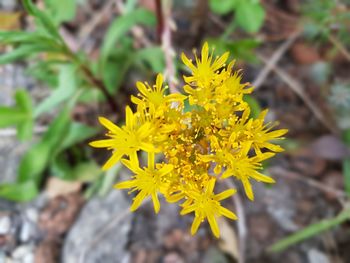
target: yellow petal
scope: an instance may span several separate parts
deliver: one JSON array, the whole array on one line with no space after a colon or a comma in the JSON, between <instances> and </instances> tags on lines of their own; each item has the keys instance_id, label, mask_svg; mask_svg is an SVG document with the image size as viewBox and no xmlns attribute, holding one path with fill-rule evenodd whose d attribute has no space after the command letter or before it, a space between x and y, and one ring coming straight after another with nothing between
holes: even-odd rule
<instances>
[{"instance_id":1,"label":"yellow petal","mask_svg":"<svg viewBox=\"0 0 350 263\"><path fill-rule=\"evenodd\" d=\"M208 44L206 41L203 45L201 52L201 59L203 63L206 63L208 60L209 49Z\"/></svg>"},{"instance_id":2,"label":"yellow petal","mask_svg":"<svg viewBox=\"0 0 350 263\"><path fill-rule=\"evenodd\" d=\"M130 208L130 209L132 212L138 209L142 202L146 197L147 196L145 192L144 191L140 191L133 200L133 202Z\"/></svg>"},{"instance_id":3,"label":"yellow petal","mask_svg":"<svg viewBox=\"0 0 350 263\"><path fill-rule=\"evenodd\" d=\"M117 163L124 154L118 151L115 151L113 154L105 164L103 165L102 170L104 170L104 171L109 169Z\"/></svg>"},{"instance_id":4,"label":"yellow petal","mask_svg":"<svg viewBox=\"0 0 350 263\"><path fill-rule=\"evenodd\" d=\"M215 71L223 66L224 64L227 60L229 56L229 52L225 52L224 54L217 59L215 61L212 65L212 70Z\"/></svg>"},{"instance_id":5,"label":"yellow petal","mask_svg":"<svg viewBox=\"0 0 350 263\"><path fill-rule=\"evenodd\" d=\"M173 165L169 164L167 164L163 166L159 171L159 176L161 176L161 177L165 175L170 173L173 169Z\"/></svg>"},{"instance_id":6,"label":"yellow petal","mask_svg":"<svg viewBox=\"0 0 350 263\"><path fill-rule=\"evenodd\" d=\"M185 206L180 212L181 215L183 215L193 212L195 210L196 206L193 204L194 205Z\"/></svg>"},{"instance_id":7,"label":"yellow petal","mask_svg":"<svg viewBox=\"0 0 350 263\"><path fill-rule=\"evenodd\" d=\"M177 193L166 197L166 200L170 203L175 203L179 201L185 197L186 196L182 193Z\"/></svg>"},{"instance_id":8,"label":"yellow petal","mask_svg":"<svg viewBox=\"0 0 350 263\"><path fill-rule=\"evenodd\" d=\"M142 82L137 82L136 84L137 88L141 93L143 95L146 97L150 96L149 95L149 92L146 87Z\"/></svg>"},{"instance_id":9,"label":"yellow petal","mask_svg":"<svg viewBox=\"0 0 350 263\"><path fill-rule=\"evenodd\" d=\"M195 217L192 224L191 229L191 234L194 235L197 231L200 225L202 220L201 219L199 216L195 216Z\"/></svg>"},{"instance_id":10,"label":"yellow petal","mask_svg":"<svg viewBox=\"0 0 350 263\"><path fill-rule=\"evenodd\" d=\"M221 194L216 194L215 196L215 200L220 201L225 199L235 194L236 192L236 190L234 189L229 189L227 190L226 190L220 193Z\"/></svg>"},{"instance_id":11,"label":"yellow petal","mask_svg":"<svg viewBox=\"0 0 350 263\"><path fill-rule=\"evenodd\" d=\"M254 195L251 184L250 183L248 179L244 178L243 180L242 178L242 181L244 188L246 194L248 198L252 201L254 201Z\"/></svg>"},{"instance_id":12,"label":"yellow petal","mask_svg":"<svg viewBox=\"0 0 350 263\"><path fill-rule=\"evenodd\" d=\"M196 67L195 67L190 59L189 60L183 52L181 55L181 58L184 64L192 70L190 71L195 71L196 69Z\"/></svg>"},{"instance_id":13,"label":"yellow petal","mask_svg":"<svg viewBox=\"0 0 350 263\"><path fill-rule=\"evenodd\" d=\"M113 139L104 139L106 140L101 140L90 142L89 145L96 148L113 148L113 147L115 144L115 140Z\"/></svg>"},{"instance_id":14,"label":"yellow petal","mask_svg":"<svg viewBox=\"0 0 350 263\"><path fill-rule=\"evenodd\" d=\"M271 177L264 175L256 171L254 171L250 176L256 180L261 182L268 183L275 183L275 180Z\"/></svg>"},{"instance_id":15,"label":"yellow petal","mask_svg":"<svg viewBox=\"0 0 350 263\"><path fill-rule=\"evenodd\" d=\"M154 169L155 160L155 156L154 152L149 152L148 155L148 168L153 169Z\"/></svg>"},{"instance_id":16,"label":"yellow petal","mask_svg":"<svg viewBox=\"0 0 350 263\"><path fill-rule=\"evenodd\" d=\"M159 212L160 208L160 204L157 193L152 193L152 199L155 213L157 214Z\"/></svg>"},{"instance_id":17,"label":"yellow petal","mask_svg":"<svg viewBox=\"0 0 350 263\"><path fill-rule=\"evenodd\" d=\"M130 181L126 181L118 183L114 185L114 188L121 189L127 189L135 187L135 181L133 180L128 180Z\"/></svg>"},{"instance_id":18,"label":"yellow petal","mask_svg":"<svg viewBox=\"0 0 350 263\"><path fill-rule=\"evenodd\" d=\"M100 123L106 128L111 131L115 133L118 133L122 131L119 127L107 119L103 117L100 117L98 118Z\"/></svg>"},{"instance_id":19,"label":"yellow petal","mask_svg":"<svg viewBox=\"0 0 350 263\"><path fill-rule=\"evenodd\" d=\"M284 135L288 132L288 129L279 129L281 130L276 130L268 133L268 136L271 138L276 138L280 137Z\"/></svg>"},{"instance_id":20,"label":"yellow petal","mask_svg":"<svg viewBox=\"0 0 350 263\"><path fill-rule=\"evenodd\" d=\"M156 82L157 91L161 91L163 83L163 78L162 74L158 73L160 74L157 75Z\"/></svg>"},{"instance_id":21,"label":"yellow petal","mask_svg":"<svg viewBox=\"0 0 350 263\"><path fill-rule=\"evenodd\" d=\"M218 238L220 237L220 231L216 220L214 216L215 215L209 215L207 216L210 227L215 237Z\"/></svg>"},{"instance_id":22,"label":"yellow petal","mask_svg":"<svg viewBox=\"0 0 350 263\"><path fill-rule=\"evenodd\" d=\"M132 95L131 96L131 100L134 104L139 105L145 102L142 101L142 100Z\"/></svg>"},{"instance_id":23,"label":"yellow petal","mask_svg":"<svg viewBox=\"0 0 350 263\"><path fill-rule=\"evenodd\" d=\"M212 193L214 189L216 181L216 180L215 178L211 178L208 182L207 185L206 190L207 188L206 192L208 193Z\"/></svg>"},{"instance_id":24,"label":"yellow petal","mask_svg":"<svg viewBox=\"0 0 350 263\"><path fill-rule=\"evenodd\" d=\"M233 220L237 220L237 216L231 211L221 206L219 208L219 212L221 215L225 215L224 216Z\"/></svg>"},{"instance_id":25,"label":"yellow petal","mask_svg":"<svg viewBox=\"0 0 350 263\"><path fill-rule=\"evenodd\" d=\"M130 107L128 106L126 106L126 126L131 129L133 129L134 125L133 118L134 116Z\"/></svg>"}]
</instances>

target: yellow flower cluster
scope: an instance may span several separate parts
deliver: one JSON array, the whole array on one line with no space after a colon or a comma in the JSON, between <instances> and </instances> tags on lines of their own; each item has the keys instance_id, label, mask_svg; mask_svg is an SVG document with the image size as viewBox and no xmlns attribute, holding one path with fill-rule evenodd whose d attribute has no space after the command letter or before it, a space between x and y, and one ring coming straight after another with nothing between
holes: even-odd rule
<instances>
[{"instance_id":1,"label":"yellow flower cluster","mask_svg":"<svg viewBox=\"0 0 350 263\"><path fill-rule=\"evenodd\" d=\"M195 55L195 64L183 54L182 59L185 65L192 71L192 75L184 77L186 84L183 88L186 94L166 94L162 74L157 76L155 85L137 83L139 94L130 98L136 107L136 113L126 106L126 123L121 128L101 116L100 123L108 129L107 139L92 142L90 146L106 148L114 152L102 169L108 169L120 160L134 174L130 180L117 184L115 188L128 189L136 193L130 210L135 211L146 197L152 198L155 212L159 212L160 206L158 195L163 195L168 202L179 202L182 215L194 212L194 219L191 229L192 234L196 233L201 222L207 219L214 235L218 238L220 233L216 219L221 216L237 219L235 214L221 205L221 201L233 195L237 190L229 189L217 194L215 187L217 181L237 179L242 182L247 197L253 201L254 197L250 179L273 184L273 179L258 172L262 167L261 162L284 150L279 146L271 143L271 140L279 139L288 131L284 129L272 131L274 124L264 122L267 111L263 111L256 120L250 117L250 107L244 100L244 95L252 93L253 88L247 84L241 84L241 74L233 71L234 61L226 65L229 54L214 58L206 42L202 49L200 59ZM144 167L139 164L138 154L141 150L148 153L148 164ZM165 162L154 163L162 156Z\"/></svg>"}]
</instances>

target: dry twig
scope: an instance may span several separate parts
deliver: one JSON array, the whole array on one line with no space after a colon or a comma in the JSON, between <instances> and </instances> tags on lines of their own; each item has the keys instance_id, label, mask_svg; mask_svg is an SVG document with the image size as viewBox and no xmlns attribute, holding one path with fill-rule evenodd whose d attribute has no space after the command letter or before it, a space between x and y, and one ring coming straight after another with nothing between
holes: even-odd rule
<instances>
[{"instance_id":1,"label":"dry twig","mask_svg":"<svg viewBox=\"0 0 350 263\"><path fill-rule=\"evenodd\" d=\"M283 70L277 67L271 63L271 61L262 55L261 54L257 54L257 55L261 61L262 61L274 71L281 79L283 81L299 96L310 109L317 119L327 128L333 133L337 135L339 132L333 124L329 122L329 120L325 118L324 114L322 112L314 103L310 98L305 92L304 89L300 83L288 74Z\"/></svg>"},{"instance_id":2,"label":"dry twig","mask_svg":"<svg viewBox=\"0 0 350 263\"><path fill-rule=\"evenodd\" d=\"M8 137L15 136L17 134L17 130L14 128L6 128L4 129L0 129L0 137ZM47 131L48 127L46 126L35 126L33 130L33 133L36 134L41 134Z\"/></svg>"},{"instance_id":3,"label":"dry twig","mask_svg":"<svg viewBox=\"0 0 350 263\"><path fill-rule=\"evenodd\" d=\"M342 190L333 188L326 185L315 180L302 176L297 173L290 171L284 169L280 167L271 167L267 169L269 170L268 171L275 176L280 176L298 180L304 182L310 186L311 186L320 190L327 193L330 193L336 196L340 199L348 197L347 196L347 194L343 191Z\"/></svg>"},{"instance_id":4,"label":"dry twig","mask_svg":"<svg viewBox=\"0 0 350 263\"><path fill-rule=\"evenodd\" d=\"M330 34L329 33L328 38L332 43L339 51L339 53L340 51L349 62L350 60L350 53L340 41L334 36Z\"/></svg>"},{"instance_id":5,"label":"dry twig","mask_svg":"<svg viewBox=\"0 0 350 263\"><path fill-rule=\"evenodd\" d=\"M295 41L299 36L301 32L297 31L296 31L279 47L269 59L268 63L266 63L264 68L260 72L259 74L253 82L252 85L257 89L261 86L266 79L268 75L277 64L282 57L289 48Z\"/></svg>"},{"instance_id":6,"label":"dry twig","mask_svg":"<svg viewBox=\"0 0 350 263\"><path fill-rule=\"evenodd\" d=\"M236 222L237 222L238 235L239 239L239 255L238 262L240 263L244 263L245 261L245 253L246 245L247 229L244 208L242 201L238 193L237 193L231 197L235 205L238 219ZM232 180L226 180L224 181L227 187L231 189L237 189L237 188Z\"/></svg>"},{"instance_id":7,"label":"dry twig","mask_svg":"<svg viewBox=\"0 0 350 263\"><path fill-rule=\"evenodd\" d=\"M79 257L79 263L84 263L87 252L89 251L101 241L114 227L124 220L128 218L131 214L131 212L129 208L128 208L119 213L114 216L110 222L109 222L98 231L96 235L92 240L93 241L89 242L85 249L82 252ZM141 205L142 206L150 202L151 198L146 198Z\"/></svg>"},{"instance_id":8,"label":"dry twig","mask_svg":"<svg viewBox=\"0 0 350 263\"><path fill-rule=\"evenodd\" d=\"M171 31L174 26L174 23L172 19L171 13L172 1L170 0L166 0L162 2L160 1L156 1L156 5L162 3L162 5L157 7L162 11L162 18L159 18L159 23L163 23L162 28L161 39L162 47L165 57L166 68L165 77L168 81L169 88L171 93L177 93L178 91L176 87L177 82L178 82L175 76L176 75L176 71L175 67L174 62L175 53L172 44Z\"/></svg>"}]
</instances>

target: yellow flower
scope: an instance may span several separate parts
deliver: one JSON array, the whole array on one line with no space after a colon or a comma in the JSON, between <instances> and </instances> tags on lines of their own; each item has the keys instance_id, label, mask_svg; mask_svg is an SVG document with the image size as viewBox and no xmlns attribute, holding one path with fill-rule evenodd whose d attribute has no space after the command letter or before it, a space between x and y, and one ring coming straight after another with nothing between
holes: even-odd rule
<instances>
[{"instance_id":1,"label":"yellow flower","mask_svg":"<svg viewBox=\"0 0 350 263\"><path fill-rule=\"evenodd\" d=\"M218 74L218 70L223 67L229 56L228 51L221 56L213 59L213 53L209 54L209 49L208 44L209 43L205 42L202 48L201 53L201 60L195 54L196 67L193 63L191 59L188 59L184 53L182 53L181 57L184 64L189 67L192 72L192 76L188 77L184 77L186 82L191 85L192 84L202 89L209 89L211 84L216 81L216 78Z\"/></svg>"},{"instance_id":2,"label":"yellow flower","mask_svg":"<svg viewBox=\"0 0 350 263\"><path fill-rule=\"evenodd\" d=\"M126 107L126 124L121 128L116 125L107 119L102 117L99 118L100 123L109 130L106 136L110 137L110 139L99 140L90 143L91 146L99 148L106 148L114 151L112 155L102 168L104 171L110 168L114 165L125 155L129 156L130 158L137 159L137 153L139 150L150 151L154 151L154 146L149 142L149 138L153 131L151 124L148 122L142 124L138 123L138 120L136 115L132 113L130 107Z\"/></svg>"},{"instance_id":3,"label":"yellow flower","mask_svg":"<svg viewBox=\"0 0 350 263\"><path fill-rule=\"evenodd\" d=\"M131 101L137 105L146 108L151 107L155 111L160 110L159 107L167 107L169 103L174 102L181 102L187 97L181 94L175 94L165 95L165 91L167 87L163 88L163 78L162 74L158 74L156 80L156 84L152 87L145 83L137 82L137 87L140 93L138 96L141 98L131 96Z\"/></svg>"},{"instance_id":4,"label":"yellow flower","mask_svg":"<svg viewBox=\"0 0 350 263\"><path fill-rule=\"evenodd\" d=\"M153 203L155 212L158 213L160 209L160 203L158 198L158 194L160 191L164 182L164 177L172 171L173 167L172 165L166 164L159 166L155 169L154 158L154 153L148 153L148 167L141 169L139 166L138 160L136 159L132 161L124 159L123 158L122 162L125 166L135 173L132 180L127 181L116 184L115 187L119 189L125 189L132 188L131 192L135 191L139 191L135 198L131 207L130 208L131 211L135 211L141 204L143 200L149 196L151 196Z\"/></svg>"},{"instance_id":5,"label":"yellow flower","mask_svg":"<svg viewBox=\"0 0 350 263\"><path fill-rule=\"evenodd\" d=\"M195 217L191 227L191 231L192 235L196 233L201 223L205 219L207 219L213 233L216 237L220 237L220 231L216 219L217 217L224 216L234 220L238 219L234 213L220 205L220 201L229 197L233 195L237 191L231 189L224 191L219 194L214 194L213 192L215 185L216 179L212 178L201 192L192 191L189 193L191 200L189 206L188 204L182 209L181 214L184 215L193 212L195 213Z\"/></svg>"},{"instance_id":6,"label":"yellow flower","mask_svg":"<svg viewBox=\"0 0 350 263\"><path fill-rule=\"evenodd\" d=\"M261 173L262 163L284 149L273 143L277 139L282 139L287 129L273 130L277 123L266 123L266 109L256 118L252 118L249 104L244 101L245 95L250 94L253 90L249 83L241 83L241 72L233 70L234 60L227 65L228 53L215 58L205 42L199 59L195 54L195 64L182 53L182 60L191 70L193 74L184 77L186 84L183 88L187 96L178 93L167 95L162 75L158 73L155 85L137 83L139 94L131 98L137 109L134 114L128 106L126 110L126 125L120 128L103 117L99 120L109 131L107 135L109 139L93 142L92 146L106 148L113 151L113 155L102 168L108 169L123 157L122 163L134 173L131 179L117 184L116 188L129 188L131 192L138 191L131 206L132 211L136 210L147 197L151 197L156 214L160 209L159 194L163 195L168 203L179 203L182 215L194 212L194 219L191 229L192 234L196 233L202 221L207 220L214 235L218 238L220 233L216 219L221 216L237 219L235 214L221 205L221 201L234 194L236 189L228 189L218 194L214 194L216 180L237 180L243 184L246 195L251 200L255 199L251 180L267 183L275 183L272 178ZM141 168L139 164L138 151L148 152L148 166ZM155 164L155 152L164 156L164 162Z\"/></svg>"}]
</instances>

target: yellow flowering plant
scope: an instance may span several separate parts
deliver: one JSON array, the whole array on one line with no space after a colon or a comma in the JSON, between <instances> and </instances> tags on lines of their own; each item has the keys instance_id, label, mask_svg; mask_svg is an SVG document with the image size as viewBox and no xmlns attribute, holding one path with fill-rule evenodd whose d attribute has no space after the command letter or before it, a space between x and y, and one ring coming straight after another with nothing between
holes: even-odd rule
<instances>
[{"instance_id":1,"label":"yellow flowering plant","mask_svg":"<svg viewBox=\"0 0 350 263\"><path fill-rule=\"evenodd\" d=\"M229 56L228 52L219 57L214 58L206 42L202 47L200 59L196 54L194 62L182 53L182 61L192 71L192 75L183 77L186 83L183 89L185 93L167 94L162 75L158 73L155 85L138 82L139 95L130 97L137 111L132 111L130 107L126 106L126 122L124 126L119 127L102 116L99 122L108 130L107 139L95 141L89 144L94 147L105 148L113 151L112 155L103 167L104 171L120 161L134 174L130 180L116 184L117 189L131 189L130 193L136 191L131 207L132 211L136 210L145 198L151 197L156 214L160 209L159 195L163 195L168 203L179 203L182 215L194 213L194 218L190 233L195 234L203 221L207 219L214 235L219 238L220 232L216 219L221 216L236 220L236 214L221 205L221 201L235 194L236 189L228 189L218 194L215 188L218 181L237 179L242 182L247 197L251 200L255 199L250 181L254 180L266 183L274 183L274 179L259 172L262 168L261 162L274 156L276 152L284 151L281 147L272 143L272 140L281 139L287 129L273 130L275 123L265 123L266 109L255 119L251 118L249 105L244 100L244 95L252 93L253 89L248 83L241 83L241 73L233 71L234 61L226 65ZM138 155L141 150L148 153L148 163L146 167L140 167ZM163 161L155 164L157 154ZM186 100L190 106L190 111L185 106Z\"/></svg>"}]
</instances>

